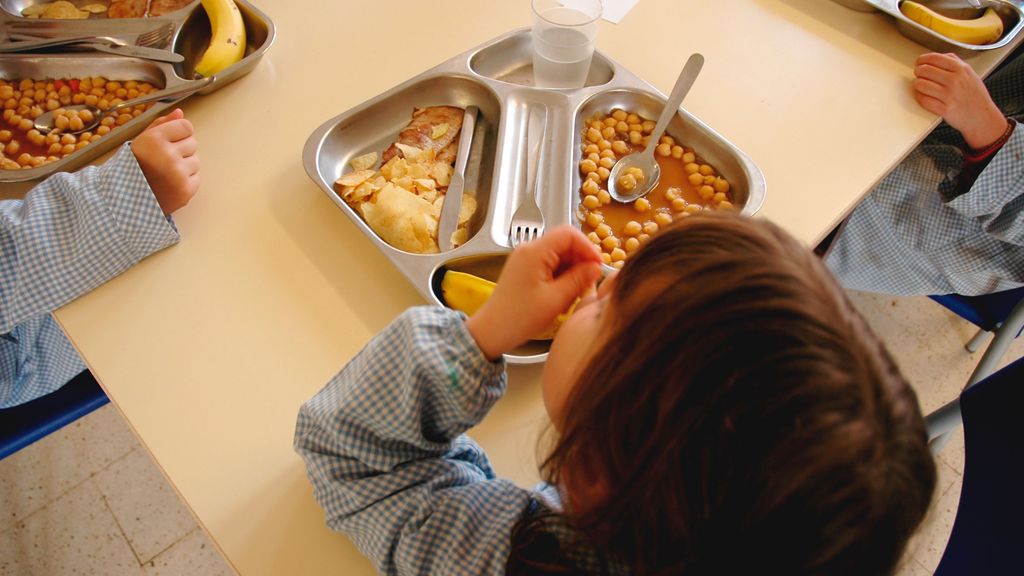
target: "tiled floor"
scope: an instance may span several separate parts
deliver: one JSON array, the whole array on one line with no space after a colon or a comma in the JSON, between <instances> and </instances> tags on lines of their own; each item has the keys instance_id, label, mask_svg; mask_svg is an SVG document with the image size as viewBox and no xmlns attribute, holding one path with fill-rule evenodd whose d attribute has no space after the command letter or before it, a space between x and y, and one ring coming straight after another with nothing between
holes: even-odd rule
<instances>
[{"instance_id":1,"label":"tiled floor","mask_svg":"<svg viewBox=\"0 0 1024 576\"><path fill-rule=\"evenodd\" d=\"M133 575L232 575L232 571L162 477L161 473L110 405L0 462L0 574L7 576L58 576L76 574ZM979 357L965 352L961 347L973 333L972 327L925 298L898 298L852 293L852 299L890 349L901 368L917 390L925 413L955 397ZM919 576L933 573L945 546L958 503L963 467L963 435L957 435L938 458L939 484L931 511L897 573L901 576ZM1024 355L1024 337L1013 345L1003 363Z\"/></svg>"}]
</instances>

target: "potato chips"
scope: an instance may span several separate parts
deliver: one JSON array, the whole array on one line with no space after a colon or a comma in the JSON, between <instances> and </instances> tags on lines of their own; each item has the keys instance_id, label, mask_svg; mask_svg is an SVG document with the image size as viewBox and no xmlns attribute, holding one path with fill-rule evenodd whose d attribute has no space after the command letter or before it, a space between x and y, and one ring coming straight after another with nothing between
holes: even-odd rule
<instances>
[{"instance_id":1,"label":"potato chips","mask_svg":"<svg viewBox=\"0 0 1024 576\"><path fill-rule=\"evenodd\" d=\"M89 17L91 10L81 10L72 3L65 0L59 0L55 2L31 5L22 10L22 16L29 18L64 19L86 19ZM106 7L102 7L101 11L106 11Z\"/></svg>"},{"instance_id":2,"label":"potato chips","mask_svg":"<svg viewBox=\"0 0 1024 576\"><path fill-rule=\"evenodd\" d=\"M453 171L452 165L435 159L435 152L430 149L422 149L399 142L394 145L401 151L377 170L371 168L377 161L377 154L373 152L355 157L350 162L353 171L344 174L335 181L335 187L345 201L359 211L368 225L388 244L403 251L423 254L440 252L437 236L440 212ZM476 198L467 192L462 198L457 229L452 238L455 248L468 240L468 225L477 208ZM449 129L445 123L434 130Z\"/></svg>"}]
</instances>

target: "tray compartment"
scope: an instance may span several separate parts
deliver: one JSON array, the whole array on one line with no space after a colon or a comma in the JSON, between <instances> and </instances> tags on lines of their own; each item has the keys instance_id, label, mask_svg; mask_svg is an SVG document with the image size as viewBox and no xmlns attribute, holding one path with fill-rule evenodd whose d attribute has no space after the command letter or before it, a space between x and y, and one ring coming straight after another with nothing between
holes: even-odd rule
<instances>
[{"instance_id":1,"label":"tray compartment","mask_svg":"<svg viewBox=\"0 0 1024 576\"><path fill-rule=\"evenodd\" d=\"M447 261L433 269L430 274L430 298L432 303L442 306L446 306L441 287L441 283L446 271L450 270L472 274L485 279L496 282L507 258L507 252L501 253L480 254L457 258ZM552 341L535 340L523 344L505 356L506 361L511 364L531 364L545 361Z\"/></svg>"},{"instance_id":2,"label":"tray compartment","mask_svg":"<svg viewBox=\"0 0 1024 576\"><path fill-rule=\"evenodd\" d=\"M763 203L766 189L763 175L746 154L698 119L682 108L670 122L666 133L680 143L695 150L697 156L707 161L718 173L729 181L733 204L745 215L755 214ZM586 122L597 113L607 114L613 109L618 108L635 113L647 119L656 120L664 106L665 98L649 91L632 88L622 88L600 92L587 100L579 107L575 119L572 144L573 155L572 188L570 208L574 214L580 200L579 191L584 178L576 167L581 159Z\"/></svg>"},{"instance_id":3,"label":"tray compartment","mask_svg":"<svg viewBox=\"0 0 1024 576\"><path fill-rule=\"evenodd\" d=\"M980 16L986 8L991 7L998 13L1004 24L1003 36L996 42L984 45L965 44L946 37L909 19L899 10L900 0L832 0L851 9L862 11L881 11L893 17L901 34L918 43L936 52L952 52L964 57L968 57L979 52L1001 48L1010 43L1024 28L1024 9L1019 1L1003 0L982 0L982 9L974 8L968 5L965 0L916 0L946 16L968 19Z\"/></svg>"},{"instance_id":4,"label":"tray compartment","mask_svg":"<svg viewBox=\"0 0 1024 576\"><path fill-rule=\"evenodd\" d=\"M0 0L0 9L13 17L20 18L24 18L21 14L24 9L32 5L50 3L55 0ZM95 3L99 3L109 6L111 0L68 0L80 8L85 5ZM126 19L108 18L106 11L98 14L91 14L88 20L104 20L109 19L113 21ZM191 10L199 3L199 0L194 0L185 5L176 12L180 11ZM39 20L57 22L64 21L56 19L31 19L25 18L26 20ZM170 14L166 14L162 16L167 16Z\"/></svg>"},{"instance_id":5,"label":"tray compartment","mask_svg":"<svg viewBox=\"0 0 1024 576\"><path fill-rule=\"evenodd\" d=\"M207 94L243 76L252 70L272 43L275 35L274 26L268 17L251 4L242 0L236 0L242 17L246 32L246 50L243 59L217 74L214 81L198 94ZM170 49L184 56L185 60L181 63L175 65L177 74L183 78L193 78L195 66L201 58L211 39L211 26L207 14L197 2L189 12L184 10L174 13L183 15L170 43Z\"/></svg>"},{"instance_id":6,"label":"tray compartment","mask_svg":"<svg viewBox=\"0 0 1024 576\"><path fill-rule=\"evenodd\" d=\"M479 148L481 153L479 160L472 159L467 168L466 195L475 192L478 208L469 226L470 242L481 228L492 201L491 186L494 168L495 146L492 134L501 117L501 105L496 95L485 85L470 77L453 75L436 75L400 86L325 123L308 142L305 155L307 172L360 229L388 254L400 253L419 258L430 258L431 255L409 254L388 245L367 225L359 213L345 202L333 187L335 180L351 169L349 162L352 158L370 152L381 154L390 144L398 139L398 134L408 123L415 108L442 105L464 107L475 104L480 110L477 123L486 126L485 140Z\"/></svg>"},{"instance_id":7,"label":"tray compartment","mask_svg":"<svg viewBox=\"0 0 1024 576\"><path fill-rule=\"evenodd\" d=\"M532 40L530 30L526 29L517 31L478 51L470 57L469 66L472 71L482 76L503 82L524 86L534 87ZM605 57L595 50L592 60L585 87L601 86L611 82L615 74L614 65Z\"/></svg>"},{"instance_id":8,"label":"tray compartment","mask_svg":"<svg viewBox=\"0 0 1024 576\"><path fill-rule=\"evenodd\" d=\"M132 80L149 82L159 89L182 84L187 82L176 76L169 65L150 61L124 57L88 54L70 54L41 56L20 54L0 55L0 79L29 78L34 80L80 78L88 76L102 76L109 80L125 81ZM153 119L167 110L173 103L157 102L147 111L111 131L108 135L69 155L54 162L33 168L14 170L0 170L0 182L16 182L34 180L59 171L70 171L81 167L141 132ZM9 128L6 122L0 122L4 130Z\"/></svg>"}]
</instances>

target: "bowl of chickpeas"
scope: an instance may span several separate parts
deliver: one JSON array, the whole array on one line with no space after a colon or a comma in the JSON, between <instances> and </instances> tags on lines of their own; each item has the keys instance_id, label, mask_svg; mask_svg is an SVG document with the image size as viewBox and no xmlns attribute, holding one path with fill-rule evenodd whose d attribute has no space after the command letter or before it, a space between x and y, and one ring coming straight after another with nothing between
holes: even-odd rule
<instances>
[{"instance_id":1,"label":"bowl of chickpeas","mask_svg":"<svg viewBox=\"0 0 1024 576\"><path fill-rule=\"evenodd\" d=\"M655 158L661 170L660 182L647 195L628 203L616 202L608 191L608 181L614 164L624 156L643 150L648 144L663 102L659 97L644 91L619 89L598 93L582 104L576 116L577 132L573 141L575 164L573 183L575 215L578 226L601 251L605 265L621 269L628 257L660 230L676 220L692 217L708 210L734 210L753 215L763 202L764 184L759 171L750 170L745 164L750 161L700 121L682 111L671 122L655 147ZM623 171L617 184L626 189L638 186L644 175Z\"/></svg>"}]
</instances>

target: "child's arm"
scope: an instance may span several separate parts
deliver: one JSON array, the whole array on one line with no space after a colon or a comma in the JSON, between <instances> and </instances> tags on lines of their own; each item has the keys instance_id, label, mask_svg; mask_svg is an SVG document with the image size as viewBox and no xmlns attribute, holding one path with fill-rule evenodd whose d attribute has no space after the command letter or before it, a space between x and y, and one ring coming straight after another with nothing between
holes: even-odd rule
<instances>
[{"instance_id":1,"label":"child's arm","mask_svg":"<svg viewBox=\"0 0 1024 576\"><path fill-rule=\"evenodd\" d=\"M190 126L178 110L169 115L158 119L129 146L124 146L105 164L71 173L57 173L31 190L24 199L0 202L0 334L5 334L25 320L50 312L116 276L150 254L178 242L179 236L165 215L186 203L198 185L198 161Z\"/></svg>"},{"instance_id":2,"label":"child's arm","mask_svg":"<svg viewBox=\"0 0 1024 576\"><path fill-rule=\"evenodd\" d=\"M479 422L505 391L506 380L500 354L542 330L600 275L599 255L582 234L567 227L552 231L541 240L520 247L510 256L490 302L467 323L460 313L441 308L415 308L406 312L367 345L322 391L300 409L294 446L306 461L308 474L331 528L347 534L383 573L500 574L504 571L511 529L527 504L529 494L507 481L497 480L484 452L462 433Z\"/></svg>"},{"instance_id":3,"label":"child's arm","mask_svg":"<svg viewBox=\"0 0 1024 576\"><path fill-rule=\"evenodd\" d=\"M482 419L507 388L503 362L489 362L476 346L461 314L444 308L421 307L408 310L378 335L300 410L293 444L305 461L318 503L326 512L328 526L349 536L381 573L501 573L510 529L526 504L526 493L496 478L484 452L462 433Z\"/></svg>"},{"instance_id":4,"label":"child's arm","mask_svg":"<svg viewBox=\"0 0 1024 576\"><path fill-rule=\"evenodd\" d=\"M966 217L974 219L985 233L1001 241L1024 246L1024 211L1018 205L1024 185L1024 133L1017 122L1006 117L986 85L970 66L955 55L930 53L920 56L915 64L915 97L924 108L939 115L963 136L965 145L965 161L959 177L958 193L946 203L949 208ZM1024 57L1020 57L992 76L999 89L996 94L1003 99L1020 98L1019 89L1024 82Z\"/></svg>"}]
</instances>

